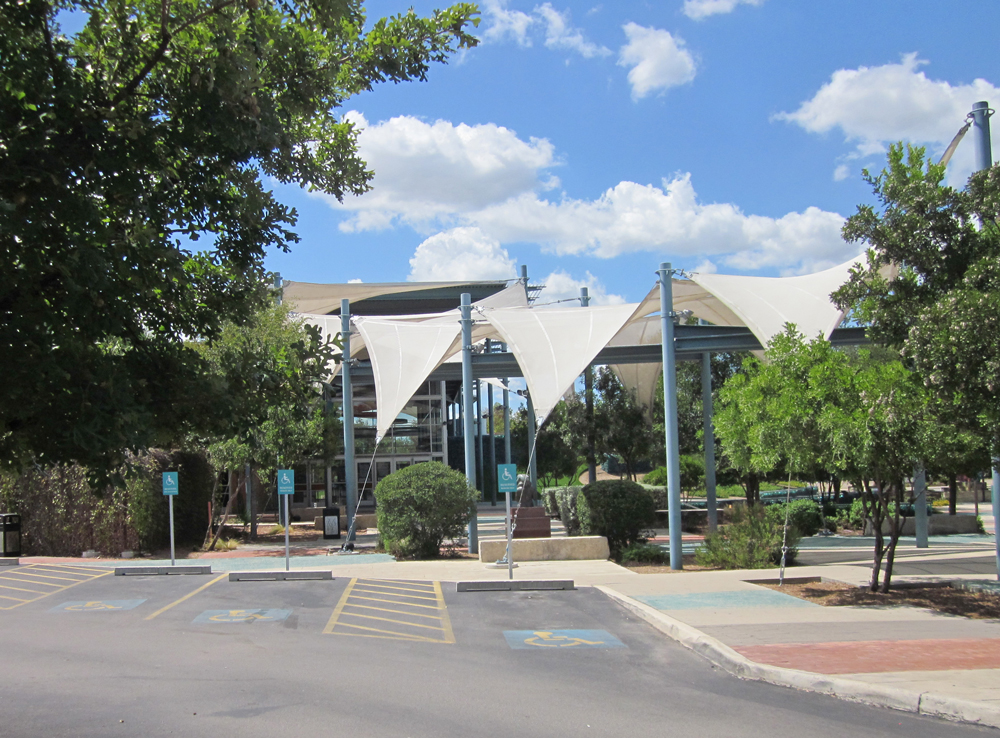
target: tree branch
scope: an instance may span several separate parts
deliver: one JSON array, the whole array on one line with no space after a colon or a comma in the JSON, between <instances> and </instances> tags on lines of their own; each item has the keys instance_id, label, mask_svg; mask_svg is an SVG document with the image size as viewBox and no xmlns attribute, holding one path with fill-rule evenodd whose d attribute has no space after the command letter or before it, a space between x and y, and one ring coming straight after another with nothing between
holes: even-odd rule
<instances>
[{"instance_id":1,"label":"tree branch","mask_svg":"<svg viewBox=\"0 0 1000 738\"><path fill-rule=\"evenodd\" d=\"M173 31L167 31L165 19L169 9L169 0L164 0L161 7L164 20L160 44L137 75L120 90L111 101L111 109L115 108L119 103L132 94L155 67L163 58L173 38L186 29L212 15L216 14L227 7L234 5L237 0L226 0L213 6L207 10L198 14L181 25Z\"/></svg>"}]
</instances>

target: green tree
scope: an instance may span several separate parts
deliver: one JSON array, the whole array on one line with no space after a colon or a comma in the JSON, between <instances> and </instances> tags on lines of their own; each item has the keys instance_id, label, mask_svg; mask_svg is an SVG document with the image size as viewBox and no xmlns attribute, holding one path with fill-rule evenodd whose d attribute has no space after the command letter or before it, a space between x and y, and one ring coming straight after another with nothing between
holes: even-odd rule
<instances>
[{"instance_id":1,"label":"green tree","mask_svg":"<svg viewBox=\"0 0 1000 738\"><path fill-rule=\"evenodd\" d=\"M597 395L594 410L595 440L598 454L618 456L625 467L627 478L635 482L637 462L648 460L654 448L653 430L646 413L647 408L638 401L635 394L622 385L613 371L606 367L601 367L595 377L594 388Z\"/></svg>"},{"instance_id":2,"label":"green tree","mask_svg":"<svg viewBox=\"0 0 1000 738\"><path fill-rule=\"evenodd\" d=\"M216 340L227 323L239 324L265 297L259 289L264 251L293 243L296 213L275 200L265 181L293 183L340 198L365 192L372 175L356 152L356 130L334 112L350 97L379 83L423 79L430 65L477 43L467 30L478 22L474 4L460 3L423 19L412 12L369 23L362 0L58 0L0 0L0 297L0 362L5 368L5 389L0 398L0 465L76 461L104 470L118 465L125 450L157 446L210 423L211 374L190 339ZM86 17L85 28L71 38L61 32L57 16L64 11Z\"/></svg>"},{"instance_id":3,"label":"green tree","mask_svg":"<svg viewBox=\"0 0 1000 738\"><path fill-rule=\"evenodd\" d=\"M878 175L863 172L878 201L877 206L863 205L847 221L842 232L846 241L868 244L868 266L855 269L849 282L834 293L835 302L866 328L873 341L896 348L930 393L937 416L984 437L996 457L1000 454L1000 390L1000 288L1000 166L973 174L964 190L942 185L945 168L926 159L924 149L898 144L890 147L887 167Z\"/></svg>"},{"instance_id":4,"label":"green tree","mask_svg":"<svg viewBox=\"0 0 1000 738\"><path fill-rule=\"evenodd\" d=\"M575 474L581 457L567 438L567 407L565 401L560 400L536 434L535 450L537 467L539 475L539 486L555 486L561 478ZM526 408L522 407L511 416L512 461L523 469L527 469L529 455Z\"/></svg>"}]
</instances>

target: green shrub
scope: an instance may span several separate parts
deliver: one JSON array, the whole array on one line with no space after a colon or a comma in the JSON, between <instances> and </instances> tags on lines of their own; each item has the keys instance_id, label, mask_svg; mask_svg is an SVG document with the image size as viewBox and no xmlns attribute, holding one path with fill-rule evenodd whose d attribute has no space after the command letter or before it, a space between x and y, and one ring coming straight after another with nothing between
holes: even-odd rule
<instances>
[{"instance_id":1,"label":"green shrub","mask_svg":"<svg viewBox=\"0 0 1000 738\"><path fill-rule=\"evenodd\" d=\"M801 537L808 537L813 536L825 526L821 507L816 501L803 499L792 501L787 505L789 525L795 528ZM783 526L786 506L784 503L768 506L767 510L769 515L775 516L776 520Z\"/></svg>"},{"instance_id":2,"label":"green shrub","mask_svg":"<svg viewBox=\"0 0 1000 738\"><path fill-rule=\"evenodd\" d=\"M577 498L577 513L579 517L581 534L586 535L600 535L606 537L613 557L617 558L625 548L634 543L646 541L645 533L655 522L656 506L652 495L641 486L633 482L621 480L605 480L586 485Z\"/></svg>"},{"instance_id":3,"label":"green shrub","mask_svg":"<svg viewBox=\"0 0 1000 738\"><path fill-rule=\"evenodd\" d=\"M696 552L696 563L705 566L716 566L726 569L755 569L771 567L780 564L783 535L783 515L779 518L775 513L760 506L751 507L735 506L732 512L732 522L719 528L717 532L706 536L704 546ZM796 547L799 537L796 530L790 527L787 540L788 550L785 563L792 564L797 553Z\"/></svg>"},{"instance_id":4,"label":"green shrub","mask_svg":"<svg viewBox=\"0 0 1000 738\"><path fill-rule=\"evenodd\" d=\"M550 517L559 517L558 503L556 495L558 491L562 487L549 487L543 489L541 496L546 513Z\"/></svg>"},{"instance_id":5,"label":"green shrub","mask_svg":"<svg viewBox=\"0 0 1000 738\"><path fill-rule=\"evenodd\" d=\"M556 499L559 518L562 522L568 536L580 535L580 520L578 515L577 504L578 497L580 492L583 488L579 486L559 487L556 493Z\"/></svg>"},{"instance_id":6,"label":"green shrub","mask_svg":"<svg viewBox=\"0 0 1000 738\"><path fill-rule=\"evenodd\" d=\"M654 469L643 477L643 484L651 486L659 486L666 487L668 483L668 473L665 466L661 466Z\"/></svg>"},{"instance_id":7,"label":"green shrub","mask_svg":"<svg viewBox=\"0 0 1000 738\"><path fill-rule=\"evenodd\" d=\"M377 524L382 545L389 553L401 558L431 558L439 555L441 545L446 538L460 538L475 509L478 492L469 487L464 475L439 462L427 462L413 465L396 472L381 480L375 490L377 509Z\"/></svg>"},{"instance_id":8,"label":"green shrub","mask_svg":"<svg viewBox=\"0 0 1000 738\"><path fill-rule=\"evenodd\" d=\"M643 483L641 486L653 497L656 510L667 510L669 506L667 487L661 486L653 486Z\"/></svg>"},{"instance_id":9,"label":"green shrub","mask_svg":"<svg viewBox=\"0 0 1000 738\"><path fill-rule=\"evenodd\" d=\"M669 564L670 559L669 552L665 550L660 546L648 543L638 542L630 545L623 549L620 556L621 563L625 564L630 563Z\"/></svg>"}]
</instances>

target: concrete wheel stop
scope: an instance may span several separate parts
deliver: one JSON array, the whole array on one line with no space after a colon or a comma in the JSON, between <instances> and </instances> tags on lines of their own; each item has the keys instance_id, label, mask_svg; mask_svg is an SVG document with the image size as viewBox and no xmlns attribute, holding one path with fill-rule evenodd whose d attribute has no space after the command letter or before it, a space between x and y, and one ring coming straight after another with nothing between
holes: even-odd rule
<instances>
[{"instance_id":1,"label":"concrete wheel stop","mask_svg":"<svg viewBox=\"0 0 1000 738\"><path fill-rule=\"evenodd\" d=\"M114 572L115 576L139 576L162 575L207 575L212 573L211 569L211 565L183 565L181 566L129 566L115 567Z\"/></svg>"},{"instance_id":2,"label":"concrete wheel stop","mask_svg":"<svg viewBox=\"0 0 1000 738\"><path fill-rule=\"evenodd\" d=\"M0 557L0 567L11 566L19 566L19 558L7 557Z\"/></svg>"}]
</instances>

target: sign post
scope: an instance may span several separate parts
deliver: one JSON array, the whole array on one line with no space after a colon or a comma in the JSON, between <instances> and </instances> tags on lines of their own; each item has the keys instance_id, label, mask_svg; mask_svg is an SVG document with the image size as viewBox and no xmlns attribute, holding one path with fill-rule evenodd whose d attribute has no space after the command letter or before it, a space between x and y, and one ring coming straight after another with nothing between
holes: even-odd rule
<instances>
[{"instance_id":1,"label":"sign post","mask_svg":"<svg viewBox=\"0 0 1000 738\"><path fill-rule=\"evenodd\" d=\"M178 493L179 488L178 477L178 472L163 472L162 477L163 495L168 497L169 527L170 544L171 566L175 566L175 547L174 520L173 499Z\"/></svg>"},{"instance_id":2,"label":"sign post","mask_svg":"<svg viewBox=\"0 0 1000 738\"><path fill-rule=\"evenodd\" d=\"M277 484L279 497L283 497L284 501L285 545L286 571L290 571L289 548L289 532L290 522L289 499L294 492L294 470L283 469L277 471Z\"/></svg>"},{"instance_id":3,"label":"sign post","mask_svg":"<svg viewBox=\"0 0 1000 738\"><path fill-rule=\"evenodd\" d=\"M497 489L505 495L506 517L506 531L507 543L505 556L508 566L509 579L513 580L512 541L511 504L511 496L517 489L517 468L515 464L497 464L497 471L498 482Z\"/></svg>"}]
</instances>

